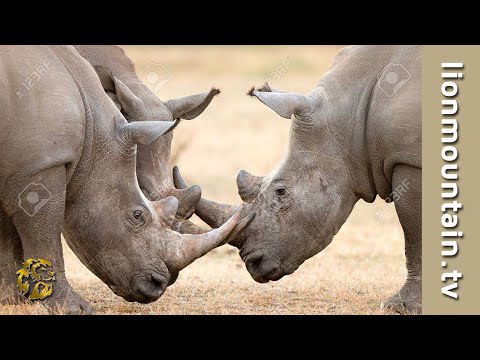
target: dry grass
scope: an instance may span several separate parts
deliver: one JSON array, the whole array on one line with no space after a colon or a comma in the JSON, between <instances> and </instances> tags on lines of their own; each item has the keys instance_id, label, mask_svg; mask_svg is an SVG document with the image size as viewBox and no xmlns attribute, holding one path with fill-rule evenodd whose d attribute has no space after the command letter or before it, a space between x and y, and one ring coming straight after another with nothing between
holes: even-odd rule
<instances>
[{"instance_id":1,"label":"dry grass","mask_svg":"<svg viewBox=\"0 0 480 360\"><path fill-rule=\"evenodd\" d=\"M406 275L402 232L393 208L378 202L371 204L360 202L333 242L325 251L306 262L293 274L275 283L258 284L250 278L235 249L227 246L216 250L194 263L182 272L178 280L159 301L149 305L131 304L116 296L78 261L69 249L65 250L67 276L76 290L94 305L99 314L385 314L379 307L379 302L399 289ZM182 123L175 131L174 149L183 147L176 160L186 178L201 185L204 195L221 202L239 202L234 179L239 169L247 169L256 175L264 175L271 171L281 158L287 143L289 123L244 93L253 85L262 83L288 56L290 69L274 87L305 93L311 89L328 67L339 47L199 47L125 47L140 71L148 62L159 62L165 65L172 74L172 78L157 95L165 99L208 90L213 85L223 90L199 119ZM40 306L0 306L0 314L44 313Z\"/></svg>"}]
</instances>

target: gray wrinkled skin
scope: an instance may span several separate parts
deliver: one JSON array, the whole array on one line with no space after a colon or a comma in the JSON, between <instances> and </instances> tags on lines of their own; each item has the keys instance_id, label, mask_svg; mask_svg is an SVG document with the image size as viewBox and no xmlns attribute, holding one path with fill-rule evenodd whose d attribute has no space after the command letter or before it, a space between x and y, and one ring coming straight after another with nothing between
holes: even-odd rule
<instances>
[{"instance_id":1,"label":"gray wrinkled skin","mask_svg":"<svg viewBox=\"0 0 480 360\"><path fill-rule=\"evenodd\" d=\"M258 282L277 280L295 271L303 262L328 246L347 218L358 199L373 202L377 195L385 199L407 182L408 190L395 199L395 207L404 231L408 276L405 284L397 294L382 303L384 307L421 314L421 69L420 48L408 46L356 46L342 49L335 59L331 68L314 90L307 95L278 92L266 85L249 93L285 118L291 119L290 141L287 154L276 170L266 177L256 177L242 171L238 174L237 181L240 196L246 205L244 211L254 211L258 214L248 228L230 243L238 248L250 274ZM195 212L211 226L218 227L239 207L220 204L201 198ZM391 72L391 64L401 64L404 69L394 68L400 79L409 78L402 86L395 90L391 84L386 82L384 71ZM186 186L180 176L178 169L174 169L175 184L180 188ZM395 80L390 73L390 82L395 84Z\"/></svg>"},{"instance_id":2,"label":"gray wrinkled skin","mask_svg":"<svg viewBox=\"0 0 480 360\"><path fill-rule=\"evenodd\" d=\"M83 263L116 293L129 301L150 302L160 298L176 273L207 252L225 242L238 222L239 212L222 227L205 234L193 235L176 233L170 229L178 209L178 199L169 197L153 202L148 201L139 189L135 172L136 144L150 144L173 126L174 122L137 122L129 124L105 93L94 69L71 46L5 46L0 49L0 281L12 289L16 280L15 273L26 258L39 258L51 260L56 276L53 294L42 303L53 308L63 306L67 313L92 313L92 307L73 290L66 280L61 242L62 231L68 244ZM42 199L47 199L40 208L30 213L24 210L28 197L20 198L34 184ZM29 78L35 78L34 85L30 81L28 92L21 84ZM18 97L18 90L23 91L23 97ZM44 66L42 73L38 70L40 65ZM44 190L38 190L39 183Z\"/></svg>"}]
</instances>

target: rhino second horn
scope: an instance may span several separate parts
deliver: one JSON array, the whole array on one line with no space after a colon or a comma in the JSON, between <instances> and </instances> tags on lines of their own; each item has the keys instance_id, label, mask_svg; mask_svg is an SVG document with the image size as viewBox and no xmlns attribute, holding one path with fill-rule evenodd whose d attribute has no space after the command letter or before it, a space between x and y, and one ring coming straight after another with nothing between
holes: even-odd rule
<instances>
[{"instance_id":1,"label":"rhino second horn","mask_svg":"<svg viewBox=\"0 0 480 360\"><path fill-rule=\"evenodd\" d=\"M169 196L161 200L153 203L153 204L157 211L157 213L166 224L170 227L172 226L175 220L176 214L178 210L179 203L177 199L173 196Z\"/></svg>"},{"instance_id":2,"label":"rhino second horn","mask_svg":"<svg viewBox=\"0 0 480 360\"><path fill-rule=\"evenodd\" d=\"M200 198L195 211L198 216L205 222L210 226L214 228L218 228L227 221L230 216L242 206L238 205L231 205L223 204L212 201L202 198ZM173 176L175 187L178 189L184 189L189 187L182 177L179 170L177 166L174 166L173 171Z\"/></svg>"},{"instance_id":3,"label":"rhino second horn","mask_svg":"<svg viewBox=\"0 0 480 360\"><path fill-rule=\"evenodd\" d=\"M238 189L238 192L241 198L245 202L252 202L258 195L260 191L263 179L262 177L256 176L253 175L244 170L240 170L237 176L236 181Z\"/></svg>"},{"instance_id":4,"label":"rhino second horn","mask_svg":"<svg viewBox=\"0 0 480 360\"><path fill-rule=\"evenodd\" d=\"M185 189L175 189L169 192L169 194L177 198L179 203L179 205L176 216L180 219L188 219L194 214L196 206L201 198L201 188L197 185L193 185Z\"/></svg>"},{"instance_id":5,"label":"rhino second horn","mask_svg":"<svg viewBox=\"0 0 480 360\"><path fill-rule=\"evenodd\" d=\"M203 234L182 234L171 232L172 237L165 239L165 247L167 250L167 256L166 263L171 273L179 272L194 261L215 248L225 243L229 236L236 226L241 216L241 211L239 210L222 226Z\"/></svg>"}]
</instances>

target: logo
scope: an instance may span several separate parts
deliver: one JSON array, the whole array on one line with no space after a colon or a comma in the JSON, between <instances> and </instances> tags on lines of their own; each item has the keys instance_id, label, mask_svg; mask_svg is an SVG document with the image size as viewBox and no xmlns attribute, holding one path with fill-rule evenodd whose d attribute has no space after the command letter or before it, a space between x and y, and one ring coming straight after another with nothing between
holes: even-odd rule
<instances>
[{"instance_id":1,"label":"logo","mask_svg":"<svg viewBox=\"0 0 480 360\"><path fill-rule=\"evenodd\" d=\"M51 261L38 258L36 259L29 259L24 262L21 269L16 272L18 276L16 285L20 294L26 297L30 300L41 300L46 298L52 294L53 290L53 286L52 282L55 281L55 275L52 269Z\"/></svg>"},{"instance_id":2,"label":"logo","mask_svg":"<svg viewBox=\"0 0 480 360\"><path fill-rule=\"evenodd\" d=\"M21 208L28 216L32 217L42 208L46 205L52 196L50 192L43 184L35 183L31 183L26 186L18 196L20 209Z\"/></svg>"},{"instance_id":3,"label":"logo","mask_svg":"<svg viewBox=\"0 0 480 360\"><path fill-rule=\"evenodd\" d=\"M383 92L389 97L391 97L397 93L408 81L411 77L411 74L407 70L407 69L400 64L395 64L391 63L386 66L384 70L379 77L378 85Z\"/></svg>"},{"instance_id":4,"label":"logo","mask_svg":"<svg viewBox=\"0 0 480 360\"><path fill-rule=\"evenodd\" d=\"M169 71L164 65L157 63L149 63L138 75L141 80L146 84L151 91L155 94L171 79L172 75ZM144 89L147 95L151 95L149 92Z\"/></svg>"}]
</instances>

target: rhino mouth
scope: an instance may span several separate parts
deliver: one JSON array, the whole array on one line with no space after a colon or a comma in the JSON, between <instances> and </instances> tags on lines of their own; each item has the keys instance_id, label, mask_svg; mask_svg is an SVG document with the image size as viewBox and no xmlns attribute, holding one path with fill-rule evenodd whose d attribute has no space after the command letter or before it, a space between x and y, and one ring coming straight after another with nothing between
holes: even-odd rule
<instances>
[{"instance_id":1,"label":"rhino mouth","mask_svg":"<svg viewBox=\"0 0 480 360\"><path fill-rule=\"evenodd\" d=\"M286 276L291 274L297 270L301 263L290 264L285 267L280 258L276 257L273 259L267 256L260 250L256 250L246 253L241 253L240 255L246 266L247 271L256 282L262 283L266 283L270 281L277 281Z\"/></svg>"},{"instance_id":2,"label":"rhino mouth","mask_svg":"<svg viewBox=\"0 0 480 360\"><path fill-rule=\"evenodd\" d=\"M165 275L158 273L152 273L148 274L144 274L133 277L131 282L132 294L125 299L128 301L133 301L141 303L150 303L156 300L162 296L166 289L169 283L169 276L168 279Z\"/></svg>"},{"instance_id":3,"label":"rhino mouth","mask_svg":"<svg viewBox=\"0 0 480 360\"><path fill-rule=\"evenodd\" d=\"M281 266L281 262L278 260L271 260L265 257L262 251L258 250L250 253L242 257L247 269L251 276L254 280L260 283L265 283L271 281L276 281L280 279L284 276L284 272Z\"/></svg>"}]
</instances>

